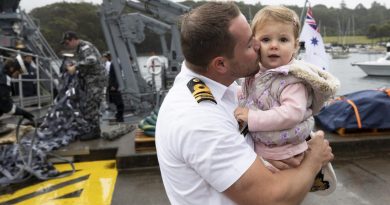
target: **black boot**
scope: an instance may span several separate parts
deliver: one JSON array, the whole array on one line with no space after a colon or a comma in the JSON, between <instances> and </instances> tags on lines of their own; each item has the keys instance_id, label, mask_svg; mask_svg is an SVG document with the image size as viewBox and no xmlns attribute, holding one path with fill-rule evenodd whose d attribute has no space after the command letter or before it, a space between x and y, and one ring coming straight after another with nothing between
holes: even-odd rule
<instances>
[{"instance_id":1,"label":"black boot","mask_svg":"<svg viewBox=\"0 0 390 205\"><path fill-rule=\"evenodd\" d=\"M79 138L81 141L85 141L90 140L97 139L101 137L101 132L100 128L96 128L90 132L80 136Z\"/></svg>"},{"instance_id":2,"label":"black boot","mask_svg":"<svg viewBox=\"0 0 390 205\"><path fill-rule=\"evenodd\" d=\"M14 129L7 127L5 123L2 123L0 120L0 136L6 135L7 134L13 131L13 130Z\"/></svg>"},{"instance_id":3,"label":"black boot","mask_svg":"<svg viewBox=\"0 0 390 205\"><path fill-rule=\"evenodd\" d=\"M116 118L116 122L124 122L124 120L123 115L117 115Z\"/></svg>"}]
</instances>

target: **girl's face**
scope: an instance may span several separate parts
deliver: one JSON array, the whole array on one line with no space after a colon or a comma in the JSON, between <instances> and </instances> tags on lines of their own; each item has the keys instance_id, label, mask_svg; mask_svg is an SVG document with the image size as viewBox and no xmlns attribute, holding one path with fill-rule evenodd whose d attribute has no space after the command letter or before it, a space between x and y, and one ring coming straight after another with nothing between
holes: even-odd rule
<instances>
[{"instance_id":1,"label":"girl's face","mask_svg":"<svg viewBox=\"0 0 390 205\"><path fill-rule=\"evenodd\" d=\"M255 37L260 43L260 61L263 66L268 69L272 69L284 65L288 64L292 59L294 54L298 47L298 39L294 35L293 25L271 20L263 25L258 27L255 32Z\"/></svg>"}]
</instances>

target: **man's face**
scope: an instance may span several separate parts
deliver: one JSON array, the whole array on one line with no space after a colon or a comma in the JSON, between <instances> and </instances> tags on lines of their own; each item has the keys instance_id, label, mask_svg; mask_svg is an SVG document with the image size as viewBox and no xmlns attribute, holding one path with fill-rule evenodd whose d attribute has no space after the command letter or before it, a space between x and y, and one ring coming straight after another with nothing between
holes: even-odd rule
<instances>
[{"instance_id":1,"label":"man's face","mask_svg":"<svg viewBox=\"0 0 390 205\"><path fill-rule=\"evenodd\" d=\"M33 61L33 57L31 56L25 56L23 60L29 63L31 63Z\"/></svg>"},{"instance_id":2,"label":"man's face","mask_svg":"<svg viewBox=\"0 0 390 205\"><path fill-rule=\"evenodd\" d=\"M76 39L68 39L66 40L65 40L63 45L68 49L72 49L76 48L77 44L77 43Z\"/></svg>"},{"instance_id":3,"label":"man's face","mask_svg":"<svg viewBox=\"0 0 390 205\"><path fill-rule=\"evenodd\" d=\"M236 44L234 50L234 58L228 59L230 67L230 71L232 75L236 79L249 76L256 74L259 70L259 57L258 53L259 47L259 42L254 39L252 32L248 23L242 14L232 20L229 30L236 41Z\"/></svg>"}]
</instances>

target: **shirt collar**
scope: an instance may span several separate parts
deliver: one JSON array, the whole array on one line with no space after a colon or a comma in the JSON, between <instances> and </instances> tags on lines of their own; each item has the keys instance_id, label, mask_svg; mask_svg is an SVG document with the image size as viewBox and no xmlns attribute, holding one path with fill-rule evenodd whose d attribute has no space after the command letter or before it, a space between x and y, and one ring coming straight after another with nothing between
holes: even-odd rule
<instances>
[{"instance_id":1,"label":"shirt collar","mask_svg":"<svg viewBox=\"0 0 390 205\"><path fill-rule=\"evenodd\" d=\"M227 93L231 93L235 96L238 96L236 95L237 89L237 84L238 83L234 82L229 86L228 87L222 84L204 76L196 73L191 70L185 65L185 60L182 64L182 66L181 71L179 75L187 76L187 77L191 78L195 77L198 78L204 82L210 90L216 100L219 101L226 95L230 95Z\"/></svg>"}]
</instances>

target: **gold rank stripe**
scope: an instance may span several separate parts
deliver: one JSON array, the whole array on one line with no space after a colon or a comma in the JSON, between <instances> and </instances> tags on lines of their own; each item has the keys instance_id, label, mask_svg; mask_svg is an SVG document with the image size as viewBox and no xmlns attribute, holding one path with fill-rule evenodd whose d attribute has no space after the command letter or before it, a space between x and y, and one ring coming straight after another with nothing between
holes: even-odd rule
<instances>
[{"instance_id":1,"label":"gold rank stripe","mask_svg":"<svg viewBox=\"0 0 390 205\"><path fill-rule=\"evenodd\" d=\"M196 97L194 98L201 97L207 97L214 98L212 94L208 93L200 93L192 96Z\"/></svg>"},{"instance_id":2,"label":"gold rank stripe","mask_svg":"<svg viewBox=\"0 0 390 205\"><path fill-rule=\"evenodd\" d=\"M211 95L212 95L211 91L207 88L208 89L200 89L194 90L192 94L195 95L203 93L207 93Z\"/></svg>"},{"instance_id":3,"label":"gold rank stripe","mask_svg":"<svg viewBox=\"0 0 390 205\"><path fill-rule=\"evenodd\" d=\"M7 204L21 204L25 205L46 204L54 205L77 204L94 204L109 205L111 202L117 175L117 171L115 167L115 160L109 160L105 161L74 163L77 172L67 177L49 180L48 180L22 188L11 194L0 195L0 205ZM60 164L55 166L58 171L62 172L71 170L69 164Z\"/></svg>"},{"instance_id":4,"label":"gold rank stripe","mask_svg":"<svg viewBox=\"0 0 390 205\"><path fill-rule=\"evenodd\" d=\"M187 86L191 92L197 102L199 103L203 101L211 101L217 104L217 103L215 100L215 99L210 90L204 82L197 78L192 78L187 84Z\"/></svg>"},{"instance_id":5,"label":"gold rank stripe","mask_svg":"<svg viewBox=\"0 0 390 205\"><path fill-rule=\"evenodd\" d=\"M201 100L202 99L209 99L207 100L213 99L214 100L213 96L211 95L197 95L199 96L194 96L197 101Z\"/></svg>"}]
</instances>

